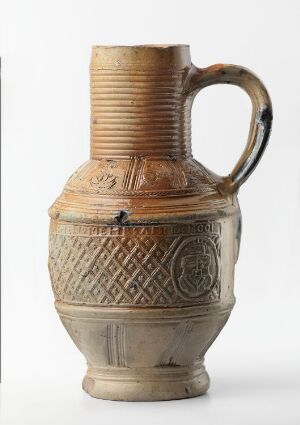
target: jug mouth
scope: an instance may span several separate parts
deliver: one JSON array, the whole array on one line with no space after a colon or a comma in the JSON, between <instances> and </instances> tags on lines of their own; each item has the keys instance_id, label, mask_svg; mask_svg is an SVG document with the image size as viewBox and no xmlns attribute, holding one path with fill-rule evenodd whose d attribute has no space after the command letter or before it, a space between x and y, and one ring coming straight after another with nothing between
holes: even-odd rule
<instances>
[{"instance_id":1,"label":"jug mouth","mask_svg":"<svg viewBox=\"0 0 300 425\"><path fill-rule=\"evenodd\" d=\"M93 45L90 70L111 69L142 69L174 69L179 70L191 66L190 51L189 45L185 44L146 44L142 45Z\"/></svg>"},{"instance_id":2,"label":"jug mouth","mask_svg":"<svg viewBox=\"0 0 300 425\"><path fill-rule=\"evenodd\" d=\"M152 48L163 49L181 47L186 47L188 48L191 47L187 44L140 44L136 45L93 45L92 48L95 49L102 48L106 49L123 48Z\"/></svg>"}]
</instances>

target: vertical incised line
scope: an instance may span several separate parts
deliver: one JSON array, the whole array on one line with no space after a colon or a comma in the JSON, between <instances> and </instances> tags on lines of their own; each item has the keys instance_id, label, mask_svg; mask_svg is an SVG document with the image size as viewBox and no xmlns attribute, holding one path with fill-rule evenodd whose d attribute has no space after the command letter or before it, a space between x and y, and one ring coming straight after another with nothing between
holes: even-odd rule
<instances>
[{"instance_id":1,"label":"vertical incised line","mask_svg":"<svg viewBox=\"0 0 300 425\"><path fill-rule=\"evenodd\" d=\"M140 181L142 177L143 173L144 165L145 165L145 161L144 159L140 159L138 162L138 168L136 174L134 185L134 190L138 190L138 189L140 185Z\"/></svg>"},{"instance_id":2,"label":"vertical incised line","mask_svg":"<svg viewBox=\"0 0 300 425\"><path fill-rule=\"evenodd\" d=\"M140 162L138 158L134 158L133 161L133 166L130 178L129 186L128 189L130 190L134 190L136 177L137 175Z\"/></svg>"},{"instance_id":3,"label":"vertical incised line","mask_svg":"<svg viewBox=\"0 0 300 425\"><path fill-rule=\"evenodd\" d=\"M176 161L177 162L172 162L172 160L169 164L170 168L173 170L172 177L172 182L174 187L182 187L186 185L186 181L185 178L184 173L183 173L179 163Z\"/></svg>"},{"instance_id":4,"label":"vertical incised line","mask_svg":"<svg viewBox=\"0 0 300 425\"><path fill-rule=\"evenodd\" d=\"M111 324L108 324L107 327L107 345L108 361L109 365L112 365L113 363L112 353L111 346Z\"/></svg>"},{"instance_id":5,"label":"vertical incised line","mask_svg":"<svg viewBox=\"0 0 300 425\"><path fill-rule=\"evenodd\" d=\"M127 169L124 176L123 184L123 188L128 191L130 179L131 178L132 168L134 163L134 159L131 158L128 163Z\"/></svg>"},{"instance_id":6,"label":"vertical incised line","mask_svg":"<svg viewBox=\"0 0 300 425\"><path fill-rule=\"evenodd\" d=\"M182 352L185 346L186 341L189 334L192 329L193 325L189 320L183 324L180 324L175 331L175 335L171 340L168 345L160 360L159 365L164 366L170 365L169 366L175 365L179 363Z\"/></svg>"},{"instance_id":7,"label":"vertical incised line","mask_svg":"<svg viewBox=\"0 0 300 425\"><path fill-rule=\"evenodd\" d=\"M125 367L125 327L121 324L117 324L111 323L107 325L107 344L108 362L110 366L114 366Z\"/></svg>"}]
</instances>

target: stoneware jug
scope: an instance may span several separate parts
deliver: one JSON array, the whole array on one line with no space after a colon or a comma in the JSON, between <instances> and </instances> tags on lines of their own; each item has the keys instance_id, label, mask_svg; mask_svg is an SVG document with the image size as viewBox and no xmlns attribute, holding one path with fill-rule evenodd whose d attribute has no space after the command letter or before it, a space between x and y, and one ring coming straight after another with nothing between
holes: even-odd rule
<instances>
[{"instance_id":1,"label":"stoneware jug","mask_svg":"<svg viewBox=\"0 0 300 425\"><path fill-rule=\"evenodd\" d=\"M203 361L204 355L227 321L235 301L233 290L234 266L238 258L241 229L241 217L237 197L238 190L252 172L263 154L270 134L272 115L271 101L263 84L251 71L240 66L219 64L200 69L191 63L189 45L146 45L142 46L97 46L93 48L90 68L91 82L91 157L68 180L61 195L50 208L50 245L49 267L57 312L66 330L87 361L87 372L83 380L83 389L94 397L115 400L165 400L192 397L205 393L210 385ZM191 147L191 107L196 94L205 87L218 83L233 84L245 90L251 98L253 109L249 135L245 150L231 173L226 178L214 174L193 158Z\"/></svg>"}]
</instances>

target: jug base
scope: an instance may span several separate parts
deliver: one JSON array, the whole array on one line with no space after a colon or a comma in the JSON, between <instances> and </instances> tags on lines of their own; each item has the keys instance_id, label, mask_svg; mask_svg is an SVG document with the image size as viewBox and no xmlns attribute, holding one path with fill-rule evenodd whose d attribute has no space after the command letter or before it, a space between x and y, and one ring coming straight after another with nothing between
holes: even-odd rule
<instances>
[{"instance_id":1,"label":"jug base","mask_svg":"<svg viewBox=\"0 0 300 425\"><path fill-rule=\"evenodd\" d=\"M199 396L205 394L209 387L209 378L202 361L200 361L190 366L173 366L142 368L123 368L119 367L99 368L89 367L86 375L83 380L83 389L91 396L97 398L122 401L158 401L189 398Z\"/></svg>"}]
</instances>

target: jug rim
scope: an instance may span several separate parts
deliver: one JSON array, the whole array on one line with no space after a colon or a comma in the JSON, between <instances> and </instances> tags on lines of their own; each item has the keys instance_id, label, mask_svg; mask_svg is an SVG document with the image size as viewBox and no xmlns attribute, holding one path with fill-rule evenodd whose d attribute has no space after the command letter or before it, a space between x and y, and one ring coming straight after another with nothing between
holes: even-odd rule
<instances>
[{"instance_id":1,"label":"jug rim","mask_svg":"<svg viewBox=\"0 0 300 425\"><path fill-rule=\"evenodd\" d=\"M102 69L115 70L113 69L134 70L146 70L153 69L160 73L162 69L176 70L182 70L191 65L190 48L188 44L146 44L144 45L121 46L115 45L101 45L93 46L91 58L90 69L98 70Z\"/></svg>"},{"instance_id":2,"label":"jug rim","mask_svg":"<svg viewBox=\"0 0 300 425\"><path fill-rule=\"evenodd\" d=\"M191 46L188 44L184 44L178 43L180 44L140 44L134 45L136 44L130 45L94 45L93 44L92 49L104 48L105 49L124 48L141 48L166 49L170 48L183 47L188 48Z\"/></svg>"}]
</instances>

